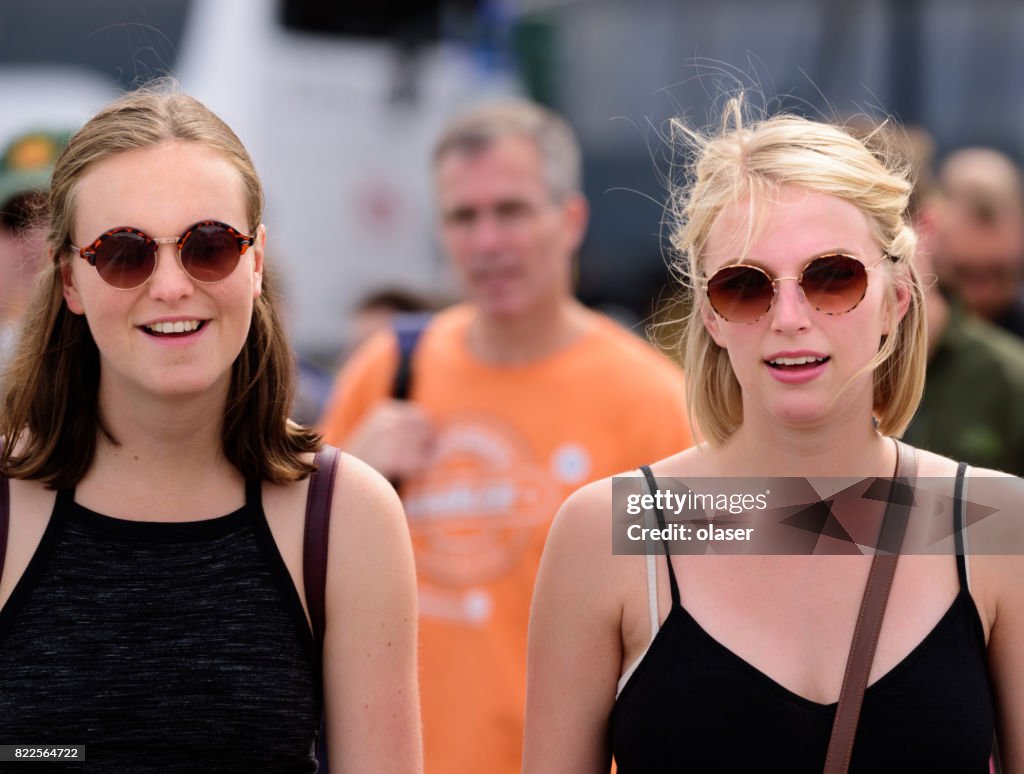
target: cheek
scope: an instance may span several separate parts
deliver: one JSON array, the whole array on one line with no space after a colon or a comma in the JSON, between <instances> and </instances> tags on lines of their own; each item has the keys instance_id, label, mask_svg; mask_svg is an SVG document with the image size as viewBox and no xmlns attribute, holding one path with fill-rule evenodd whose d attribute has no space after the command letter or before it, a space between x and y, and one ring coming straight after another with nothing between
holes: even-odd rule
<instances>
[{"instance_id":1,"label":"cheek","mask_svg":"<svg viewBox=\"0 0 1024 774\"><path fill-rule=\"evenodd\" d=\"M231 321L231 328L235 333L235 337L242 341L247 337L249 329L252 323L256 302L256 289L259 283L252 277L246 276L245 282L233 287L223 287L224 292L217 300L217 306L226 313Z\"/></svg>"},{"instance_id":2,"label":"cheek","mask_svg":"<svg viewBox=\"0 0 1024 774\"><path fill-rule=\"evenodd\" d=\"M875 295L869 294L853 313L854 317L855 329L861 331L863 338L869 340L878 338L891 332L895 329L905 309L905 305L900 309L900 299L895 288L890 286L879 289Z\"/></svg>"},{"instance_id":3,"label":"cheek","mask_svg":"<svg viewBox=\"0 0 1024 774\"><path fill-rule=\"evenodd\" d=\"M444 252L456 266L466 264L471 251L471 239L468 230L448 227L441 230L440 235L440 243Z\"/></svg>"}]
</instances>

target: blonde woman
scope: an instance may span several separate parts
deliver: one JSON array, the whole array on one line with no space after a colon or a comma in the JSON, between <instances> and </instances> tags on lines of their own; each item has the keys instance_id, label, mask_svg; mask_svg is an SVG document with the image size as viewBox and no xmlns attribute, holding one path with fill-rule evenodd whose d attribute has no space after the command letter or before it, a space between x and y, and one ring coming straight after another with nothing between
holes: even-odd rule
<instances>
[{"instance_id":1,"label":"blonde woman","mask_svg":"<svg viewBox=\"0 0 1024 774\"><path fill-rule=\"evenodd\" d=\"M674 242L688 275L693 311L687 323L685 354L690 410L705 443L652 465L657 477L892 477L897 466L897 437L912 417L922 390L925 354L922 290L912 264L916 238L903 216L911 188L903 173L841 128L786 115L744 124L740 100L733 100L718 134L684 131L696 155L689 187L678 194ZM524 772L607 772L613 756L621 773L743 771L821 772L870 562L866 556L659 556L649 565L642 556L613 556L611 541L612 482L590 484L565 502L550 533L535 593L531 621ZM903 556L899 561L868 680L850 772L987 772L996 728L1007 772L1024 772L1024 571L1019 557L957 556ZM917 475L954 481L959 469L954 461L918 450ZM968 478L999 474L970 469Z\"/></svg>"},{"instance_id":2,"label":"blonde woman","mask_svg":"<svg viewBox=\"0 0 1024 774\"><path fill-rule=\"evenodd\" d=\"M292 358L275 307L272 278L266 275L262 188L247 152L230 128L199 102L185 95L150 90L129 94L102 110L73 137L55 166L49 200L50 265L39 287L6 383L0 414L0 485L10 485L10 529L0 586L0 744L85 745L84 771L315 771L313 752L323 708L334 770L412 773L421 768L415 667L415 592L410 543L395 492L375 473L351 457L342 459L334 481L326 570L322 653L312 633L303 580L304 512L319 436L287 420L292 390Z\"/></svg>"}]
</instances>

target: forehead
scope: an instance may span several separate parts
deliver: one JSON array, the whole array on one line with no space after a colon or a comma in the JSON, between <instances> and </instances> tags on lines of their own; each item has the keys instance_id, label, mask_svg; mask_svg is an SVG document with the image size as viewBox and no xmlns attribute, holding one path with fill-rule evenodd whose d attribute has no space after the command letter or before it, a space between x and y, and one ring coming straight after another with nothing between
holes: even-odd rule
<instances>
[{"instance_id":1,"label":"forehead","mask_svg":"<svg viewBox=\"0 0 1024 774\"><path fill-rule=\"evenodd\" d=\"M477 198L515 193L535 194L546 190L540 151L533 140L519 135L510 134L499 136L484 145L464 149L458 148L448 151L438 160L436 168L436 182L438 195L442 200L468 197Z\"/></svg>"},{"instance_id":2,"label":"forehead","mask_svg":"<svg viewBox=\"0 0 1024 774\"><path fill-rule=\"evenodd\" d=\"M89 169L77 185L75 193L75 231L87 230L87 234L125 225L137 227L155 236L175 235L191 224L204 219L222 220L241 229L249 228L245 193L241 175L227 158L197 143L169 141L152 147L121 152L105 158Z\"/></svg>"},{"instance_id":3,"label":"forehead","mask_svg":"<svg viewBox=\"0 0 1024 774\"><path fill-rule=\"evenodd\" d=\"M809 258L831 251L847 252L860 257L867 257L879 248L867 216L854 205L840 198L792 186L783 186L767 194L746 196L724 208L711 228L703 254L704 269L707 273L724 264L747 260L761 264L775 266L802 265Z\"/></svg>"}]
</instances>

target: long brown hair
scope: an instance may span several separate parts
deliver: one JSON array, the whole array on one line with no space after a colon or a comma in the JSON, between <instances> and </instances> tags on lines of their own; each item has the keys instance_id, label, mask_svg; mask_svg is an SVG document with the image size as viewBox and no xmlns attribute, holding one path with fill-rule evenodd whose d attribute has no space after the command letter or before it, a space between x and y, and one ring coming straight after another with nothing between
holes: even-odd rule
<instances>
[{"instance_id":1,"label":"long brown hair","mask_svg":"<svg viewBox=\"0 0 1024 774\"><path fill-rule=\"evenodd\" d=\"M62 273L68 269L70 239L78 182L97 162L123 151L151 147L170 140L194 142L225 157L239 171L246 197L249 226L255 230L262 220L263 191L251 159L235 133L202 103L161 84L131 92L103 109L74 135L57 161L51 183L48 206L48 241L52 260L37 282L15 354L4 376L0 405L1 473L10 477L41 480L54 489L76 486L93 462L99 432L117 443L103 423L97 405L100 371L99 353L84 317L70 312L64 302ZM300 456L319 448L319 434L288 420L294 392L294 359L279 316L272 272L264 271L261 294L255 299L249 332L242 350L233 365L222 430L224 454L247 479L284 483L304 478L314 468Z\"/></svg>"}]
</instances>

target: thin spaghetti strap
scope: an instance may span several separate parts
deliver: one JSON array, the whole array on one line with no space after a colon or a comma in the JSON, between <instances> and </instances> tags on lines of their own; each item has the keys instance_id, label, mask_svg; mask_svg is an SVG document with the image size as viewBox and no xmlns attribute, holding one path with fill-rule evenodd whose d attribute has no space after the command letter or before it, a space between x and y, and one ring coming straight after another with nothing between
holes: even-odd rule
<instances>
[{"instance_id":1,"label":"thin spaghetti strap","mask_svg":"<svg viewBox=\"0 0 1024 774\"><path fill-rule=\"evenodd\" d=\"M957 469L954 492L954 532L956 556L958 575L961 589L969 592L969 584L967 566L967 551L965 510L966 506L965 494L967 462L960 462Z\"/></svg>"},{"instance_id":2,"label":"thin spaghetti strap","mask_svg":"<svg viewBox=\"0 0 1024 774\"><path fill-rule=\"evenodd\" d=\"M673 607L681 606L680 594L672 562L668 541L663 538L662 542L665 553L668 572L671 596ZM648 486L652 495L657 495L657 483L650 466L644 465L640 469L647 481ZM664 529L667 524L662 510L655 501L654 510L659 528Z\"/></svg>"}]
</instances>

